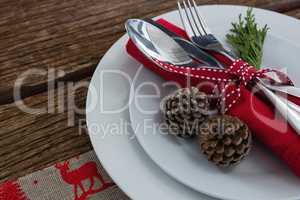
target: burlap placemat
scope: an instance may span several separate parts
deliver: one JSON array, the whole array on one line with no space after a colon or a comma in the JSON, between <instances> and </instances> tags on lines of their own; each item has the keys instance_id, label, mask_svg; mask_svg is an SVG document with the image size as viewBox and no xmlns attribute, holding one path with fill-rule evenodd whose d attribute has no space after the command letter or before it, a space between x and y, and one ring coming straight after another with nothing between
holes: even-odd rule
<instances>
[{"instance_id":1,"label":"burlap placemat","mask_svg":"<svg viewBox=\"0 0 300 200\"><path fill-rule=\"evenodd\" d=\"M0 185L0 200L84 200L88 199L107 200L128 200L129 198L122 192L105 172L93 151L91 151L77 157L41 170L15 180L6 181Z\"/></svg>"}]
</instances>

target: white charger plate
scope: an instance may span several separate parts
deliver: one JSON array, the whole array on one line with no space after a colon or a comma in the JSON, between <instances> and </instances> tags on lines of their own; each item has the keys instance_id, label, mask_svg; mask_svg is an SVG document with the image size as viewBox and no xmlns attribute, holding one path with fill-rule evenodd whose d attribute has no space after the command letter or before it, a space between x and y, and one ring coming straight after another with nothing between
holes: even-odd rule
<instances>
[{"instance_id":1,"label":"white charger plate","mask_svg":"<svg viewBox=\"0 0 300 200\"><path fill-rule=\"evenodd\" d=\"M98 157L104 167L117 184L133 199L203 199L207 200L211 198L195 191L179 183L167 175L149 159L135 139L132 130L127 123L129 123L128 104L130 84L137 71L139 64L127 55L124 47L128 38L124 36L112 46L99 64L91 81L90 87L87 99L87 123L91 141ZM278 55L264 64L284 66L288 66L291 71L296 70L297 46L300 42L299 34L300 30L299 21L295 19L272 12L258 9L254 10L260 24L268 23L272 28L271 33L275 42L273 45L274 50L281 55L289 55L292 59L288 61L283 61ZM245 12L246 7L232 6L214 5L216 6L202 6L201 9L211 28L215 32L219 32L218 36L222 39L225 32L229 29L231 21L236 20L237 14ZM180 22L176 12L171 12L160 16L178 25ZM114 74L115 70L120 70L124 72L123 76ZM126 107L119 112L113 113L108 112L122 107ZM265 51L265 57L272 56L271 51ZM116 131L115 124L122 128L118 134ZM297 73L290 75L296 82ZM294 50L287 53L287 47ZM277 193L277 188L275 188L273 193ZM289 199L294 199L293 193ZM247 177L247 179L252 179L252 177ZM106 70L111 70L110 73Z\"/></svg>"}]
</instances>

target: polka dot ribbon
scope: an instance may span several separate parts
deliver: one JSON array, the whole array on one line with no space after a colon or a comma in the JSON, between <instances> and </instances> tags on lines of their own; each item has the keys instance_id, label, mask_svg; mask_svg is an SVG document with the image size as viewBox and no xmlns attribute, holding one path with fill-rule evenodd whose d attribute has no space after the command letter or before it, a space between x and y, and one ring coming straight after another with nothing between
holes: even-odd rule
<instances>
[{"instance_id":1,"label":"polka dot ribbon","mask_svg":"<svg viewBox=\"0 0 300 200\"><path fill-rule=\"evenodd\" d=\"M256 78L262 78L267 79L270 83L274 84L287 85L293 85L292 81L287 77L287 75L277 70L266 68L260 70L256 70L256 68L250 65L246 62L241 59L235 60L232 65L225 69L219 69L204 67L198 67L198 68L186 66L177 66L159 61L155 59L152 60L156 63L155 64L167 71L189 77L192 79L196 79L200 82L205 81L209 81L215 83L216 87L220 93L219 104L222 109L222 112L227 112L233 105L237 103L241 96L241 87L247 86L250 82ZM273 79L266 75L270 72L275 72L280 79L280 82Z\"/></svg>"}]
</instances>

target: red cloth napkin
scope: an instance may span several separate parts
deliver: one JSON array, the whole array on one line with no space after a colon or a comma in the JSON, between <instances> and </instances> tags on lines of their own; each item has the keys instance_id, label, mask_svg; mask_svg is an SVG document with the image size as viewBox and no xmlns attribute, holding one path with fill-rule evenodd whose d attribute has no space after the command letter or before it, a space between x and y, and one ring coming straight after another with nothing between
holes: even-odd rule
<instances>
[{"instance_id":1,"label":"red cloth napkin","mask_svg":"<svg viewBox=\"0 0 300 200\"><path fill-rule=\"evenodd\" d=\"M241 96L238 102L228 110L227 114L238 117L246 123L250 128L255 136L264 144L268 147L286 163L293 171L296 175L300 176L300 137L291 126L287 124L286 120L277 116L275 117L274 111L270 105L270 104L263 101L252 93L242 85L240 90ZM160 68L141 53L130 39L126 47L128 53L146 67L152 70L167 80L175 81L184 86L186 82L186 76L166 71ZM185 38L188 38L186 34L183 30L168 22L162 19L158 20L158 22L170 30ZM214 54L216 58L230 66L232 62L220 55ZM191 85L196 85L199 83L199 79L195 78L191 78ZM294 102L300 105L300 100L294 97L290 97ZM207 75L205 71L200 71L200 75ZM205 88L206 92L210 92L209 88ZM223 78L232 78L229 74L228 77Z\"/></svg>"}]
</instances>

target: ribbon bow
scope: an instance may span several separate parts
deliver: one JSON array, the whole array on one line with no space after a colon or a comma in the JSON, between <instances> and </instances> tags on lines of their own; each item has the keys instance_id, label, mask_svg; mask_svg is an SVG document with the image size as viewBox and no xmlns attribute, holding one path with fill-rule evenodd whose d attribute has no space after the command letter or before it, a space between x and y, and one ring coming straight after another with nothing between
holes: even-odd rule
<instances>
[{"instance_id":1,"label":"ribbon bow","mask_svg":"<svg viewBox=\"0 0 300 200\"><path fill-rule=\"evenodd\" d=\"M246 86L247 84L255 78L264 78L268 79L271 83L275 84L284 85L293 85L292 81L289 79L287 75L279 71L274 69L266 68L260 70L256 70L256 68L250 65L246 62L241 59L239 59L235 61L234 60L233 64L226 69L227 73L229 73L236 76L240 80L242 84ZM280 82L273 79L265 75L270 72L273 72L277 74L277 75L280 80Z\"/></svg>"},{"instance_id":2,"label":"ribbon bow","mask_svg":"<svg viewBox=\"0 0 300 200\"><path fill-rule=\"evenodd\" d=\"M247 84L255 78L263 78L264 76L263 72L262 71L258 71L252 66L240 59L239 59L235 61L234 61L232 65L227 69L225 70L229 73L236 76L237 78L242 84L246 86Z\"/></svg>"}]
</instances>

